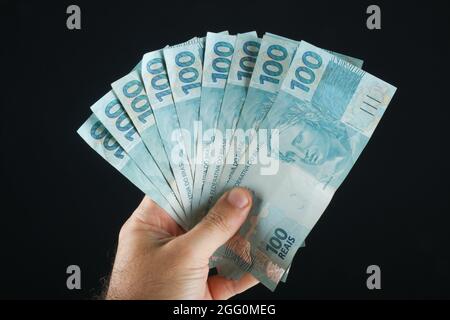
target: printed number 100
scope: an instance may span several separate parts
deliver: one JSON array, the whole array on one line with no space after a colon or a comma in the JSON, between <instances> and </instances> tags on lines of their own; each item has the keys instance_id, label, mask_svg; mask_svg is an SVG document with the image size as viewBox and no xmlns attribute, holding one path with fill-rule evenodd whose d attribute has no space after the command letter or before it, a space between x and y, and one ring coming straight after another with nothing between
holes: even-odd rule
<instances>
[{"instance_id":1,"label":"printed number 100","mask_svg":"<svg viewBox=\"0 0 450 320\"><path fill-rule=\"evenodd\" d=\"M211 74L213 82L217 82L219 78L225 80L228 78L228 74L231 62L231 61L228 57L232 55L234 50L233 46L229 43L221 41L214 44L214 52L218 57L212 61L212 67L215 72Z\"/></svg>"},{"instance_id":2,"label":"printed number 100","mask_svg":"<svg viewBox=\"0 0 450 320\"><path fill-rule=\"evenodd\" d=\"M273 83L278 84L280 80L278 77L283 74L283 65L279 62L284 60L288 57L288 53L286 49L279 45L270 45L267 50L267 54L271 60L268 60L263 63L262 69L262 73L259 78L260 84L264 84L265 81Z\"/></svg>"},{"instance_id":3,"label":"printed number 100","mask_svg":"<svg viewBox=\"0 0 450 320\"><path fill-rule=\"evenodd\" d=\"M302 61L304 65L299 67L295 70L295 74L296 80L292 80L290 85L291 89L299 88L305 92L309 92L310 88L306 86L314 82L316 76L313 70L321 67L322 63L322 59L317 53L310 51L306 51L302 57Z\"/></svg>"},{"instance_id":4,"label":"printed number 100","mask_svg":"<svg viewBox=\"0 0 450 320\"><path fill-rule=\"evenodd\" d=\"M181 82L186 84L181 86L183 92L187 95L191 89L201 87L201 82L194 82L199 78L199 73L197 69L191 66L195 63L195 55L188 51L184 51L177 54L175 58L175 62L178 66L182 68L179 72L178 76Z\"/></svg>"},{"instance_id":5,"label":"printed number 100","mask_svg":"<svg viewBox=\"0 0 450 320\"><path fill-rule=\"evenodd\" d=\"M268 244L266 244L266 249L267 251L271 251L277 255L279 255L279 250L283 248L283 244L285 241L284 248L288 250L289 250L289 248L295 241L296 240L292 237L288 236L288 234L285 230L281 228L276 228L278 229L275 229L274 233L270 239ZM283 254L287 254L287 250L283 250Z\"/></svg>"}]
</instances>

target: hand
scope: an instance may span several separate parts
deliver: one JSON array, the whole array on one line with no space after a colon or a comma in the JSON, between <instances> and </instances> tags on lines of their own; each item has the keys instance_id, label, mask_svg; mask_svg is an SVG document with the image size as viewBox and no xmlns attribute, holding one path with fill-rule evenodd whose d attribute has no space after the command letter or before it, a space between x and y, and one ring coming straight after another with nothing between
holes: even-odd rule
<instances>
[{"instance_id":1,"label":"hand","mask_svg":"<svg viewBox=\"0 0 450 320\"><path fill-rule=\"evenodd\" d=\"M257 280L248 273L239 280L230 280L218 275L208 276L209 269L208 265L209 259L213 253L236 233L245 220L251 207L252 198L249 192L242 188L235 188L222 196L200 223L187 233L182 230L168 214L149 198L145 197L139 206L123 226L119 234L119 242L106 299L227 299L248 289L257 284Z\"/></svg>"}]
</instances>

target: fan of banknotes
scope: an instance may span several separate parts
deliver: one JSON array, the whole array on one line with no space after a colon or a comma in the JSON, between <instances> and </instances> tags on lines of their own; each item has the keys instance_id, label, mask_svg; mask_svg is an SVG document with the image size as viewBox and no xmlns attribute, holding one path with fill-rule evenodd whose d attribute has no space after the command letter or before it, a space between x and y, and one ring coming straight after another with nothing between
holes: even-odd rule
<instances>
[{"instance_id":1,"label":"fan of banknotes","mask_svg":"<svg viewBox=\"0 0 450 320\"><path fill-rule=\"evenodd\" d=\"M247 187L253 193L253 206L248 218L237 234L216 252L211 262L211 267L217 266L220 274L236 280L248 271L273 291L278 283L285 280L294 255L320 217L366 145L395 92L395 87L362 70L362 60L319 48L305 41L297 41L267 33L260 39L255 31L231 36L228 32L208 33L205 37L146 53L131 72L111 84L112 89L91 106L92 114L78 131L79 135L108 162L166 211L183 229L188 230L198 223L221 194L235 186Z\"/></svg>"}]
</instances>

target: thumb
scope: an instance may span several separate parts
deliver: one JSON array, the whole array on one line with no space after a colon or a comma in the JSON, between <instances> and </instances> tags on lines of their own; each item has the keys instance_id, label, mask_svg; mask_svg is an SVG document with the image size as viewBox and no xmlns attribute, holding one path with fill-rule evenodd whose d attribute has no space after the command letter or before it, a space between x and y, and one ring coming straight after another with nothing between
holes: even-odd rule
<instances>
[{"instance_id":1,"label":"thumb","mask_svg":"<svg viewBox=\"0 0 450 320\"><path fill-rule=\"evenodd\" d=\"M252 198L250 192L243 188L234 188L222 196L210 210L200 223L183 236L185 243L192 247L205 258L209 258L218 248L229 240L239 229L246 219L251 207Z\"/></svg>"}]
</instances>

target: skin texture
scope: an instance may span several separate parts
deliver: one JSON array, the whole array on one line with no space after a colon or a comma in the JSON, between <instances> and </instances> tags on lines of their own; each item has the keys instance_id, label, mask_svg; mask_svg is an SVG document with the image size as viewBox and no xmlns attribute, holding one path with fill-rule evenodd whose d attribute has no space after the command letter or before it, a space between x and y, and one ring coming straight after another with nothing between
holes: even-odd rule
<instances>
[{"instance_id":1,"label":"skin texture","mask_svg":"<svg viewBox=\"0 0 450 320\"><path fill-rule=\"evenodd\" d=\"M139 206L123 226L119 234L119 243L106 297L110 299L227 299L248 289L259 282L251 275L247 274L239 280L229 280L217 275L208 276L209 271L208 262L213 253L236 233L245 220L250 210L252 202L251 194L243 188L235 188L222 196L201 222L188 232L184 232L167 213L149 198L145 197Z\"/></svg>"}]
</instances>

